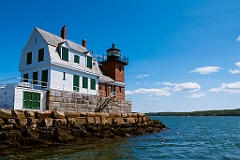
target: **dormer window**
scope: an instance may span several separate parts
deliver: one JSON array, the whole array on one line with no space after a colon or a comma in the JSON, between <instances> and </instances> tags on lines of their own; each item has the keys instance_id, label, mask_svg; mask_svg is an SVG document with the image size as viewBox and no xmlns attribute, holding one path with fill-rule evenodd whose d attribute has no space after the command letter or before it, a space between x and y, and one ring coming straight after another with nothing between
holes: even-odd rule
<instances>
[{"instance_id":1,"label":"dormer window","mask_svg":"<svg viewBox=\"0 0 240 160\"><path fill-rule=\"evenodd\" d=\"M67 61L68 61L68 49L63 47L62 50L62 60Z\"/></svg>"},{"instance_id":2,"label":"dormer window","mask_svg":"<svg viewBox=\"0 0 240 160\"><path fill-rule=\"evenodd\" d=\"M80 59L78 55L74 55L74 61L75 63L79 63L80 62L79 58Z\"/></svg>"},{"instance_id":3,"label":"dormer window","mask_svg":"<svg viewBox=\"0 0 240 160\"><path fill-rule=\"evenodd\" d=\"M87 66L88 68L92 68L92 57L87 56Z\"/></svg>"}]
</instances>

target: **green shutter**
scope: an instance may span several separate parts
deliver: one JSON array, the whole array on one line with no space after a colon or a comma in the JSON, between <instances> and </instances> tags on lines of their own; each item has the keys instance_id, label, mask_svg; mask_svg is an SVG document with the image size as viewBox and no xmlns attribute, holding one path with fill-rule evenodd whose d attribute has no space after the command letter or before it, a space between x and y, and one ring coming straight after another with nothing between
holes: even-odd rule
<instances>
[{"instance_id":1,"label":"green shutter","mask_svg":"<svg viewBox=\"0 0 240 160\"><path fill-rule=\"evenodd\" d=\"M32 93L32 104L31 108L34 109L40 109L40 93Z\"/></svg>"},{"instance_id":2,"label":"green shutter","mask_svg":"<svg viewBox=\"0 0 240 160\"><path fill-rule=\"evenodd\" d=\"M40 109L40 93L35 93L24 91L23 94L23 108L26 109Z\"/></svg>"},{"instance_id":3,"label":"green shutter","mask_svg":"<svg viewBox=\"0 0 240 160\"><path fill-rule=\"evenodd\" d=\"M23 77L23 82L28 82L28 74L24 74Z\"/></svg>"},{"instance_id":4,"label":"green shutter","mask_svg":"<svg viewBox=\"0 0 240 160\"><path fill-rule=\"evenodd\" d=\"M88 57L87 55L87 66L88 68L92 68L92 57Z\"/></svg>"},{"instance_id":5,"label":"green shutter","mask_svg":"<svg viewBox=\"0 0 240 160\"><path fill-rule=\"evenodd\" d=\"M79 76L75 75L74 74L73 81L73 90L75 91L79 91Z\"/></svg>"},{"instance_id":6,"label":"green shutter","mask_svg":"<svg viewBox=\"0 0 240 160\"><path fill-rule=\"evenodd\" d=\"M82 87L87 89L88 87L88 78L84 77L83 78L83 84L82 82L83 86Z\"/></svg>"},{"instance_id":7,"label":"green shutter","mask_svg":"<svg viewBox=\"0 0 240 160\"><path fill-rule=\"evenodd\" d=\"M79 56L78 55L74 55L74 61L75 63L79 63Z\"/></svg>"},{"instance_id":8,"label":"green shutter","mask_svg":"<svg viewBox=\"0 0 240 160\"><path fill-rule=\"evenodd\" d=\"M47 87L48 77L48 70L43 70L42 73L42 87Z\"/></svg>"},{"instance_id":9,"label":"green shutter","mask_svg":"<svg viewBox=\"0 0 240 160\"><path fill-rule=\"evenodd\" d=\"M68 49L66 48L62 48L62 60L67 61L68 61Z\"/></svg>"},{"instance_id":10,"label":"green shutter","mask_svg":"<svg viewBox=\"0 0 240 160\"><path fill-rule=\"evenodd\" d=\"M32 62L32 52L28 52L30 53L27 53L27 64L31 64Z\"/></svg>"},{"instance_id":11,"label":"green shutter","mask_svg":"<svg viewBox=\"0 0 240 160\"><path fill-rule=\"evenodd\" d=\"M33 84L38 84L38 72L33 72Z\"/></svg>"},{"instance_id":12,"label":"green shutter","mask_svg":"<svg viewBox=\"0 0 240 160\"><path fill-rule=\"evenodd\" d=\"M44 48L43 48L39 50L38 53L38 62L40 62L44 60Z\"/></svg>"},{"instance_id":13,"label":"green shutter","mask_svg":"<svg viewBox=\"0 0 240 160\"><path fill-rule=\"evenodd\" d=\"M95 79L91 79L91 89L94 90L96 89L96 80Z\"/></svg>"}]
</instances>

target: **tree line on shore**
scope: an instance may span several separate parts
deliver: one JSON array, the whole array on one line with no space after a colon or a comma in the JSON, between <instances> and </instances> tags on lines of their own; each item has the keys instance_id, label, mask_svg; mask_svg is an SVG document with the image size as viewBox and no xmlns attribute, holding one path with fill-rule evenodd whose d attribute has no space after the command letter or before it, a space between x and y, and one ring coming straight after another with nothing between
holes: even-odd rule
<instances>
[{"instance_id":1,"label":"tree line on shore","mask_svg":"<svg viewBox=\"0 0 240 160\"><path fill-rule=\"evenodd\" d=\"M240 116L240 107L239 109L221 110L214 110L200 111L184 112L155 112L145 113L146 115L151 116Z\"/></svg>"}]
</instances>

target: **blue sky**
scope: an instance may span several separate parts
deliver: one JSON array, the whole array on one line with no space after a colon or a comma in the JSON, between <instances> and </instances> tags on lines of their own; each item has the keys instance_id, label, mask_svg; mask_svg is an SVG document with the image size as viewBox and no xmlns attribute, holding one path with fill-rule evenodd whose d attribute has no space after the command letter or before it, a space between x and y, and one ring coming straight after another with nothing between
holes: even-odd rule
<instances>
[{"instance_id":1,"label":"blue sky","mask_svg":"<svg viewBox=\"0 0 240 160\"><path fill-rule=\"evenodd\" d=\"M0 0L0 19L1 23L0 27L1 35L0 42L1 46L0 71L0 79L19 76L18 68L21 52L25 45L34 27L38 27L42 29L58 35L60 34L60 30L63 25L67 25L67 38L75 42L81 43L82 39L87 39L87 48L94 51L95 56L101 55L106 53L106 49L110 48L112 43L115 43L117 48L121 49L122 54L128 56L130 60L129 65L125 68L126 78L126 92L131 98L133 102L133 111L149 112L158 111L188 111L218 109L240 108L240 23L239 19L240 15L240 1L236 0L153 0L79 0L66 1L60 0L50 2L47 0L36 1L28 0Z\"/></svg>"}]
</instances>

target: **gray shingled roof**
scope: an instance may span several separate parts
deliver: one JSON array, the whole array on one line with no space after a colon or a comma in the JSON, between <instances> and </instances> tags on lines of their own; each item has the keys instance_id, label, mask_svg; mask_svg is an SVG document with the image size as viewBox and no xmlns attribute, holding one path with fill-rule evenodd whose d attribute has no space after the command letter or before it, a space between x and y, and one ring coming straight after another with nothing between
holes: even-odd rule
<instances>
[{"instance_id":1,"label":"gray shingled roof","mask_svg":"<svg viewBox=\"0 0 240 160\"><path fill-rule=\"evenodd\" d=\"M49 32L48 32L36 27L36 29L46 41L49 45L57 47L59 43L66 42L67 42L70 48L70 49L74 50L78 52L85 53L85 55L88 51L85 47L81 46L81 45L66 39L64 39L61 37L53 34Z\"/></svg>"}]
</instances>

